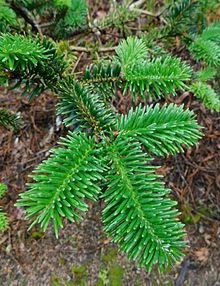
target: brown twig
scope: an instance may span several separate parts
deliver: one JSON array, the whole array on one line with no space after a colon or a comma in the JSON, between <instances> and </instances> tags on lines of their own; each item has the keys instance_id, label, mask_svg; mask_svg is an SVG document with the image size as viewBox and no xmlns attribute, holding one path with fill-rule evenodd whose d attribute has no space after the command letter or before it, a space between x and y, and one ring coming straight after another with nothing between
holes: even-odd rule
<instances>
[{"instance_id":1,"label":"brown twig","mask_svg":"<svg viewBox=\"0 0 220 286\"><path fill-rule=\"evenodd\" d=\"M190 263L189 259L186 259L182 264L182 266L179 274L175 282L175 286L179 286L183 285L184 282L187 276L189 269Z\"/></svg>"},{"instance_id":2,"label":"brown twig","mask_svg":"<svg viewBox=\"0 0 220 286\"><path fill-rule=\"evenodd\" d=\"M71 72L71 74L74 74L75 71L84 53L83 51L78 58Z\"/></svg>"},{"instance_id":3,"label":"brown twig","mask_svg":"<svg viewBox=\"0 0 220 286\"><path fill-rule=\"evenodd\" d=\"M24 7L22 7L15 1L11 1L10 6L11 4L12 9L16 12L28 23L32 26L33 30L34 30L39 33L41 40L43 37L43 35L41 30L38 24L31 13Z\"/></svg>"},{"instance_id":4,"label":"brown twig","mask_svg":"<svg viewBox=\"0 0 220 286\"><path fill-rule=\"evenodd\" d=\"M85 52L89 53L95 51L93 50L97 50L94 48L73 46L70 46L70 50L81 52ZM99 49L98 47L98 52L103 52L116 51L114 50L118 47L100 47Z\"/></svg>"}]
</instances>

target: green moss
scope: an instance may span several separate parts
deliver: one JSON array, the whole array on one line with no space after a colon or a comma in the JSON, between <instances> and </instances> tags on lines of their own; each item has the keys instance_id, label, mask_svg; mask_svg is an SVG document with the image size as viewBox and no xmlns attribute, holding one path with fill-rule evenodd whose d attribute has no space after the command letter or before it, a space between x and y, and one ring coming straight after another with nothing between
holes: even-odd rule
<instances>
[{"instance_id":1,"label":"green moss","mask_svg":"<svg viewBox=\"0 0 220 286\"><path fill-rule=\"evenodd\" d=\"M69 241L73 247L77 247L78 245L76 238L72 236L71 236L67 239L69 239Z\"/></svg>"},{"instance_id":2,"label":"green moss","mask_svg":"<svg viewBox=\"0 0 220 286\"><path fill-rule=\"evenodd\" d=\"M99 279L95 285L93 286L121 286L122 284L123 277L124 273L124 269L117 263L117 250L110 247L106 249L105 253L101 255L101 264L103 269L99 272Z\"/></svg>"},{"instance_id":3,"label":"green moss","mask_svg":"<svg viewBox=\"0 0 220 286\"><path fill-rule=\"evenodd\" d=\"M109 269L108 277L109 279L109 286L122 286L122 282L124 273L124 269L118 264L116 264L112 265Z\"/></svg>"},{"instance_id":4,"label":"green moss","mask_svg":"<svg viewBox=\"0 0 220 286\"><path fill-rule=\"evenodd\" d=\"M135 273L135 280L134 284L135 282L134 286L143 286L143 282L141 281L141 277L139 273Z\"/></svg>"},{"instance_id":5,"label":"green moss","mask_svg":"<svg viewBox=\"0 0 220 286\"><path fill-rule=\"evenodd\" d=\"M40 231L33 231L31 235L31 237L37 240L40 239L45 236L45 233Z\"/></svg>"},{"instance_id":6,"label":"green moss","mask_svg":"<svg viewBox=\"0 0 220 286\"><path fill-rule=\"evenodd\" d=\"M106 263L110 263L116 261L117 259L117 250L112 248L108 248L105 253L105 255L104 253L101 257L101 260Z\"/></svg>"},{"instance_id":7,"label":"green moss","mask_svg":"<svg viewBox=\"0 0 220 286\"><path fill-rule=\"evenodd\" d=\"M52 274L51 277L51 286L64 286L66 285L61 282L62 280L63 279L59 277L54 274Z\"/></svg>"},{"instance_id":8,"label":"green moss","mask_svg":"<svg viewBox=\"0 0 220 286\"><path fill-rule=\"evenodd\" d=\"M61 257L58 259L58 262L60 266L65 265L65 259Z\"/></svg>"},{"instance_id":9,"label":"green moss","mask_svg":"<svg viewBox=\"0 0 220 286\"><path fill-rule=\"evenodd\" d=\"M71 271L74 275L73 282L72 280L72 285L81 286L87 285L86 284L86 283L88 279L88 274L87 270L86 265L82 265L78 266L73 266L71 269Z\"/></svg>"},{"instance_id":10,"label":"green moss","mask_svg":"<svg viewBox=\"0 0 220 286\"><path fill-rule=\"evenodd\" d=\"M79 266L73 266L71 269L72 274L73 272L73 278L71 281L67 281L65 277L59 277L54 274L52 274L51 279L51 286L83 286L88 285L88 276L87 269L86 265L81 265ZM65 260L64 259L60 259L62 260L58 262L65 263Z\"/></svg>"},{"instance_id":11,"label":"green moss","mask_svg":"<svg viewBox=\"0 0 220 286\"><path fill-rule=\"evenodd\" d=\"M183 209L182 214L183 212L183 217L182 219L184 223L190 225L195 224L199 222L201 218L201 215L198 213L194 213L194 211L192 207L188 204L186 204Z\"/></svg>"},{"instance_id":12,"label":"green moss","mask_svg":"<svg viewBox=\"0 0 220 286\"><path fill-rule=\"evenodd\" d=\"M93 286L103 286L108 285L109 280L108 277L108 270L104 269L105 270L101 270L98 274L99 279L98 280Z\"/></svg>"},{"instance_id":13,"label":"green moss","mask_svg":"<svg viewBox=\"0 0 220 286\"><path fill-rule=\"evenodd\" d=\"M206 217L211 217L212 216L211 213L211 207L209 208L203 207L205 206L200 206L197 210L198 213Z\"/></svg>"}]
</instances>

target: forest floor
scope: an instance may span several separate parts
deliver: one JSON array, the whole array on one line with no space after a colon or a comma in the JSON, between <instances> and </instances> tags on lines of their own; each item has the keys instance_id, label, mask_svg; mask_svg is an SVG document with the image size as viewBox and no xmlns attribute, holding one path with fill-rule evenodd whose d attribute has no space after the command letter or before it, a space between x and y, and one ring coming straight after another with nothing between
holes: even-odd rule
<instances>
[{"instance_id":1,"label":"forest floor","mask_svg":"<svg viewBox=\"0 0 220 286\"><path fill-rule=\"evenodd\" d=\"M205 134L199 145L176 156L170 156L162 160L156 159L161 166L158 172L165 176L167 186L173 190L172 195L179 202L178 206L182 213L181 220L186 224L187 240L190 246L183 261L162 275L155 269L149 274L143 268L139 269L133 261L128 261L126 255L118 254L117 246L111 243L102 230L102 225L99 215L103 205L99 203L91 204L89 212L86 216L84 221L73 224L66 222L65 226L61 232L58 241L54 236L52 227L44 234L36 227L28 231L28 223L24 219L21 207L14 207L18 194L25 191L29 173L49 154L49 150L55 145L59 138L67 133L67 129L63 125L60 117L55 115L57 98L48 91L31 102L17 91L9 91L0 89L0 101L1 107L5 107L19 113L22 120L21 128L15 132L0 128L0 182L7 184L8 190L5 197L1 201L1 205L9 217L9 227L5 232L0 234L0 286L45 286L49 285L54 286L105 286L140 286L144 285L177 286L185 285L196 286L220 286L220 136L220 113L210 113L197 101L190 94L185 93L176 98L168 98L167 102L183 103L195 111ZM91 60L86 52L79 52L77 56L79 60L73 70L79 70ZM130 102L125 100L117 98L116 103L120 101L119 109L123 112L127 112ZM104 14L107 8L100 4L97 9L100 13Z\"/></svg>"}]
</instances>

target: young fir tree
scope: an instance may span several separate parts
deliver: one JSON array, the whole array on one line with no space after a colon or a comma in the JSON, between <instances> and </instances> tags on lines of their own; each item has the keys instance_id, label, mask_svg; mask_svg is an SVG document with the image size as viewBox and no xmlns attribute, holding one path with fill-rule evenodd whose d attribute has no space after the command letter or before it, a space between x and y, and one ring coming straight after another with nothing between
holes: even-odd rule
<instances>
[{"instance_id":1,"label":"young fir tree","mask_svg":"<svg viewBox=\"0 0 220 286\"><path fill-rule=\"evenodd\" d=\"M173 104L160 106L159 104L144 107L140 105L135 109L131 109L127 115L122 115L116 112L111 103L116 85L125 91L130 90L135 101L138 97L138 93L144 100L145 97L160 98L171 93L175 96L177 88L183 91L186 87L185 82L191 78L191 68L177 58L169 56L153 59L149 57L144 41L132 37L121 42L116 51L116 56L107 64L92 65L87 68L83 77L79 80L56 73L57 63L62 63L61 59L49 43L20 36L2 35L5 48L14 36L14 46L8 54L5 49L0 49L3 71L9 70L12 78L18 75L19 79L24 84L24 89L32 87L32 93L48 87L57 93L60 99L58 106L58 113L64 115L64 121L67 126L74 126L76 129L60 140L59 147L52 149L50 157L39 165L32 175L33 182L28 184L30 189L21 194L17 205L26 207L27 219L33 219L32 226L38 223L45 232L51 220L53 222L55 233L58 238L58 229L63 226L63 218L67 218L73 222L82 218L83 213L87 211L88 207L86 200L95 201L102 198L105 202L105 206L101 214L105 232L119 245L121 250L128 253L128 257L137 260L140 265L144 265L149 271L156 262L162 270L181 258L183 249L186 245L182 239L185 235L183 224L178 220L179 211L173 207L177 204L169 198L170 191L161 180L161 176L155 173L158 167L151 163L154 156L164 156L183 151L183 146L189 147L196 144L201 135L197 121L193 112ZM32 47L28 54L28 44ZM50 71L51 77L47 77Z\"/></svg>"},{"instance_id":2,"label":"young fir tree","mask_svg":"<svg viewBox=\"0 0 220 286\"><path fill-rule=\"evenodd\" d=\"M191 87L197 95L202 90L196 85L206 84L208 69L199 72L195 81L191 69L187 64L165 52L158 58L148 54L146 45L142 39L130 37L120 43L116 50L116 55L111 61L89 66L81 78L66 75L66 65L62 57L57 53L55 44L45 39L27 37L2 33L0 37L0 82L11 80L16 81L16 87L21 86L30 97L38 95L48 88L59 96L58 113L64 117L64 124L75 129L58 143L58 147L52 149L50 157L41 163L31 176L33 180L29 185L29 189L20 195L17 205L25 207L28 219L32 219L32 225L39 224L45 232L50 222L54 224L54 230L57 237L59 229L63 227L64 217L73 222L82 218L88 207L86 201L102 199L105 203L101 216L105 231L131 259L137 260L139 265L143 265L150 271L156 262L161 270L181 259L186 243L182 240L186 232L178 218L179 212L175 207L176 203L169 198L170 191L164 184L161 177L155 172L158 168L152 161L155 156L165 156L184 151L183 147L190 147L197 143L202 134L193 112L181 106L152 104L144 107L140 105L130 110L127 115L119 114L111 104L116 88L122 89L125 97L127 91L131 92L133 101L149 98L158 99L170 94L176 95L176 90L189 90L187 83L193 80ZM191 5L185 5L187 1L178 1L167 17L169 26L156 34L164 33L169 37L174 35L177 28L176 23ZM198 54L199 39L195 38L188 43L189 49L194 55ZM58 7L64 7L66 16L72 1L56 1ZM207 100L207 106L217 110L219 102ZM203 48L202 56L196 57L200 60L207 60ZM18 1L28 6L33 1ZM215 41L208 36L206 31L204 37L209 41ZM178 29L178 33L182 32L183 21Z\"/></svg>"}]
</instances>

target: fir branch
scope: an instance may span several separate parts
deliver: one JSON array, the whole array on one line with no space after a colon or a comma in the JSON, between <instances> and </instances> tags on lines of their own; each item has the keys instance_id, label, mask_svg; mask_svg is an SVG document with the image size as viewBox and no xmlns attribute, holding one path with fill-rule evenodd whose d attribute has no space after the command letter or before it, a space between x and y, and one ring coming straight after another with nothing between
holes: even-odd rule
<instances>
[{"instance_id":1,"label":"fir branch","mask_svg":"<svg viewBox=\"0 0 220 286\"><path fill-rule=\"evenodd\" d=\"M0 125L1 125L8 129L17 129L19 125L19 117L15 114L9 110L5 109L0 109Z\"/></svg>"},{"instance_id":2,"label":"fir branch","mask_svg":"<svg viewBox=\"0 0 220 286\"><path fill-rule=\"evenodd\" d=\"M220 31L220 22L216 22L204 30L201 34L196 36L193 42L189 45L189 49L192 54L197 61L203 61L209 65L217 67L220 66L220 35L219 37Z\"/></svg>"},{"instance_id":3,"label":"fir branch","mask_svg":"<svg viewBox=\"0 0 220 286\"><path fill-rule=\"evenodd\" d=\"M140 105L136 110L130 110L128 114L118 117L117 128L119 132L118 139L123 138L133 138L140 141L145 147L148 153L151 153L163 156L169 154L174 154L179 152L183 152L183 145L189 147L197 143L203 134L197 129L201 128L195 119L195 116L193 112L188 110L184 110L182 105L179 107L172 104L160 108L158 104L154 106L148 106L142 109Z\"/></svg>"},{"instance_id":4,"label":"fir branch","mask_svg":"<svg viewBox=\"0 0 220 286\"><path fill-rule=\"evenodd\" d=\"M220 21L217 21L215 22L211 25L202 31L202 34L199 36L201 37L203 41L212 41L216 43L220 43Z\"/></svg>"},{"instance_id":5,"label":"fir branch","mask_svg":"<svg viewBox=\"0 0 220 286\"><path fill-rule=\"evenodd\" d=\"M15 13L4 0L0 0L0 32L8 32L10 30L10 26L15 26L17 23L16 15Z\"/></svg>"},{"instance_id":6,"label":"fir branch","mask_svg":"<svg viewBox=\"0 0 220 286\"><path fill-rule=\"evenodd\" d=\"M8 227L8 221L7 217L4 212L3 212L1 208L0 209L0 232L4 230Z\"/></svg>"},{"instance_id":7,"label":"fir branch","mask_svg":"<svg viewBox=\"0 0 220 286\"><path fill-rule=\"evenodd\" d=\"M167 36L175 36L180 34L185 33L191 29L195 22L193 21L192 23L192 17L194 18L198 18L198 15L202 15L202 9L201 11L202 3L199 2L201 1L193 0L180 0L176 1L172 1L174 2L167 8L167 12L166 13L165 18L167 22L167 26L164 29L163 33Z\"/></svg>"},{"instance_id":8,"label":"fir branch","mask_svg":"<svg viewBox=\"0 0 220 286\"><path fill-rule=\"evenodd\" d=\"M0 207L0 232L4 230L8 227L8 220L5 214ZM0 198L2 198L2 197L7 190L7 186L5 184L1 183L0 184Z\"/></svg>"},{"instance_id":9,"label":"fir branch","mask_svg":"<svg viewBox=\"0 0 220 286\"><path fill-rule=\"evenodd\" d=\"M66 217L71 221L75 221L82 218L80 212L85 212L88 208L87 204L83 201L84 198L95 201L100 191L98 181L103 179L102 174L104 169L100 164L96 157L95 143L95 139L82 133L78 134L70 131L66 138L62 138L60 144L65 146L65 148L56 148L52 150L52 155L37 168L31 176L35 182L29 183L31 189L20 195L17 206L26 206L27 218L36 217L30 227L39 223L45 232L51 219L53 221L55 234L58 236L58 228L64 226L60 217Z\"/></svg>"},{"instance_id":10,"label":"fir branch","mask_svg":"<svg viewBox=\"0 0 220 286\"><path fill-rule=\"evenodd\" d=\"M220 66L220 46L216 43L210 40L208 40L204 41L202 38L198 37L189 47L190 52L193 54L194 58L198 61L203 61L209 65L216 67Z\"/></svg>"},{"instance_id":11,"label":"fir branch","mask_svg":"<svg viewBox=\"0 0 220 286\"><path fill-rule=\"evenodd\" d=\"M187 65L176 58L169 56L170 55L151 60L147 58L148 55L146 46L143 40L136 38L129 37L127 40L123 40L116 50L117 55L116 60L120 63L122 70L122 78L126 80L125 87L125 91L129 88L133 95L133 98L136 99L138 92L141 93L143 100L145 96L144 92L147 91L149 97L161 97L165 95L171 94L175 95L175 88L182 89L186 88L184 81L190 80L191 74L191 68Z\"/></svg>"},{"instance_id":12,"label":"fir branch","mask_svg":"<svg viewBox=\"0 0 220 286\"><path fill-rule=\"evenodd\" d=\"M138 260L138 265L144 265L150 272L153 265L158 262L159 267L162 270L176 261L180 260L182 254L180 249L185 247L185 243L180 239L185 235L185 231L182 229L183 225L177 220L178 211L172 208L176 203L165 197L170 191L164 188L164 184L158 181L159 176L154 173L157 167L146 165L146 162L151 160L143 152L139 143L120 138L120 139L107 147L107 158L109 161L110 169L107 174L108 188L103 195L106 205L102 213L103 222L105 226L104 229L112 239L113 242L117 242L120 246L120 250L127 252L130 259Z\"/></svg>"},{"instance_id":13,"label":"fir branch","mask_svg":"<svg viewBox=\"0 0 220 286\"><path fill-rule=\"evenodd\" d=\"M122 68L122 69L125 73L135 65L139 65L144 61L146 60L148 55L147 48L144 42L140 39L133 37L129 37L125 40L121 41L116 50L116 61L117 61L121 64Z\"/></svg>"},{"instance_id":14,"label":"fir branch","mask_svg":"<svg viewBox=\"0 0 220 286\"><path fill-rule=\"evenodd\" d=\"M215 68L211 67L201 68L196 74L196 77L198 80L203 82L211 80L216 76L217 70Z\"/></svg>"},{"instance_id":15,"label":"fir branch","mask_svg":"<svg viewBox=\"0 0 220 286\"><path fill-rule=\"evenodd\" d=\"M126 70L126 71L123 75L127 81L125 86L125 90L130 89L135 100L137 92L141 93L143 99L145 99L144 93L146 90L149 96L155 98L159 98L169 94L176 94L175 88L183 90L188 88L184 82L189 80L191 76L191 68L187 64L183 63L179 59L169 56L158 58L153 60L149 60L144 62L140 65L135 65L131 68Z\"/></svg>"},{"instance_id":16,"label":"fir branch","mask_svg":"<svg viewBox=\"0 0 220 286\"><path fill-rule=\"evenodd\" d=\"M220 110L220 97L211 86L203 82L198 81L193 83L192 82L191 89L194 93L195 96L200 99L205 106L210 110L219 112Z\"/></svg>"},{"instance_id":17,"label":"fir branch","mask_svg":"<svg viewBox=\"0 0 220 286\"><path fill-rule=\"evenodd\" d=\"M53 90L55 87L57 82L61 79L66 67L66 64L62 56L58 56L54 45L51 41L47 41L45 37L41 42L38 38L27 37L18 35L2 34L0 37L0 70L3 74L3 78L7 77L18 80L14 88L19 86L25 83L23 94L28 93L30 98L41 93L45 90L49 88Z\"/></svg>"},{"instance_id":18,"label":"fir branch","mask_svg":"<svg viewBox=\"0 0 220 286\"><path fill-rule=\"evenodd\" d=\"M69 78L69 80L65 80L60 86L58 90L59 91L60 101L58 104L58 114L61 114L65 115L64 123L68 126L75 125L80 129L84 129L91 130L95 135L98 131L99 134L101 130L107 131L114 127L115 121L113 110L112 110L105 105L104 101L100 98L98 94L93 93L93 91L90 86L85 86L83 87L78 83Z\"/></svg>"},{"instance_id":19,"label":"fir branch","mask_svg":"<svg viewBox=\"0 0 220 286\"><path fill-rule=\"evenodd\" d=\"M4 194L7 190L7 186L5 184L1 183L0 184L0 198L2 198Z\"/></svg>"},{"instance_id":20,"label":"fir branch","mask_svg":"<svg viewBox=\"0 0 220 286\"><path fill-rule=\"evenodd\" d=\"M87 4L85 0L71 0L69 1L56 1L55 3L58 9L58 11L57 16L55 21L56 25L54 31L55 35L61 38L65 38L69 36L73 31L84 26L86 23L86 18L88 11L88 9Z\"/></svg>"},{"instance_id":21,"label":"fir branch","mask_svg":"<svg viewBox=\"0 0 220 286\"><path fill-rule=\"evenodd\" d=\"M5 69L9 70L14 71L19 68L24 71L27 65L29 69L30 69L37 65L38 61L49 59L51 55L47 55L48 50L41 45L39 41L34 41L31 37L16 35L4 34L0 34L0 56L1 66Z\"/></svg>"},{"instance_id":22,"label":"fir branch","mask_svg":"<svg viewBox=\"0 0 220 286\"><path fill-rule=\"evenodd\" d=\"M95 94L99 95L100 99L104 99L106 101L110 101L114 95L115 89L117 82L118 81L121 81L120 76L121 69L120 65L116 64L110 64L112 63L106 64L105 64L101 62L97 65L93 64L87 67L81 82L85 85L87 85L90 90ZM118 83L120 86L119 82Z\"/></svg>"}]
</instances>

